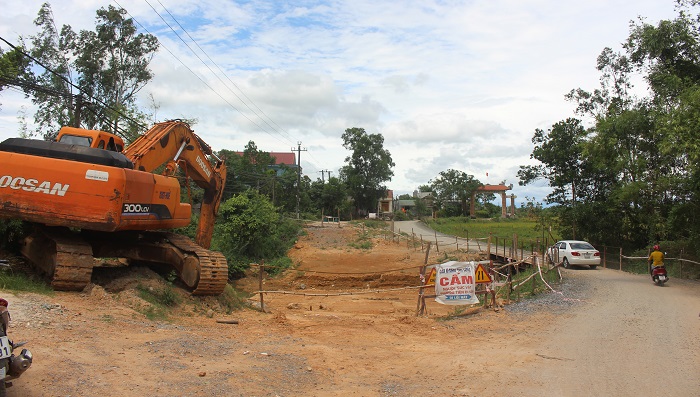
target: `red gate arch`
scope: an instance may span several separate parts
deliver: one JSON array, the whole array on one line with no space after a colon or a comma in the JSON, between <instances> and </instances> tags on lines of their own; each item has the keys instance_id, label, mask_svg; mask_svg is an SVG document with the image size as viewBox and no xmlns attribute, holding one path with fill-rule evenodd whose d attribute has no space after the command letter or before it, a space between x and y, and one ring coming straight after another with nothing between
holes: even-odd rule
<instances>
[{"instance_id":1,"label":"red gate arch","mask_svg":"<svg viewBox=\"0 0 700 397\"><path fill-rule=\"evenodd\" d=\"M507 214L506 195L506 191L512 190L513 184L507 185L504 184L492 185L487 184L480 187L476 189L476 190L472 195L470 203L470 217L475 219L475 200L476 194L480 192L495 193L500 193L502 200L502 212L501 217L505 218L509 216L514 216L514 203L515 195L511 194L511 208L510 215Z\"/></svg>"}]
</instances>

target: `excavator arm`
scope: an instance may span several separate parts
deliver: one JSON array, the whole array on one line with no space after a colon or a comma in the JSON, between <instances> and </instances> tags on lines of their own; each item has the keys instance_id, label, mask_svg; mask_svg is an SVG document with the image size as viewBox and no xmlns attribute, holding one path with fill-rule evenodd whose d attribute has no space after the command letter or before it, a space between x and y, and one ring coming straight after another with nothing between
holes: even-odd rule
<instances>
[{"instance_id":1,"label":"excavator arm","mask_svg":"<svg viewBox=\"0 0 700 397\"><path fill-rule=\"evenodd\" d=\"M152 172L160 167L164 167L163 175L172 176L179 166L183 166L186 175L192 178L197 185L204 189L204 198L202 204L195 242L205 249L210 247L216 215L222 198L226 175L226 167L223 161L215 156L209 146L197 136L187 123L177 120L173 120L156 124L124 149L124 155L132 161L136 170ZM216 164L212 165L208 156L216 157Z\"/></svg>"}]
</instances>

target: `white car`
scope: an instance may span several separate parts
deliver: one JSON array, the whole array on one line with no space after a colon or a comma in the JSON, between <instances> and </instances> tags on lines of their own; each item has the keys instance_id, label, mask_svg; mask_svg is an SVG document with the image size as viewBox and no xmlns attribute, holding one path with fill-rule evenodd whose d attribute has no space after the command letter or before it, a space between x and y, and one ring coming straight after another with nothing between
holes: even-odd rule
<instances>
[{"instance_id":1,"label":"white car","mask_svg":"<svg viewBox=\"0 0 700 397\"><path fill-rule=\"evenodd\" d=\"M591 244L585 241L573 240L562 240L550 247L550 256L555 263L561 263L565 268L569 268L572 265L584 265L588 266L592 269L594 269L601 264L601 256L599 251L594 248Z\"/></svg>"}]
</instances>

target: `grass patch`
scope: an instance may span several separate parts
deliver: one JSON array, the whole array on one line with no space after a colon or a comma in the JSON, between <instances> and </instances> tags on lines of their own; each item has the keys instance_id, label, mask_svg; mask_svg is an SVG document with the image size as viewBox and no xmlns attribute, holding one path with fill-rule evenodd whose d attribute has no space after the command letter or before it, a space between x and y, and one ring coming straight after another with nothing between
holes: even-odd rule
<instances>
[{"instance_id":1,"label":"grass patch","mask_svg":"<svg viewBox=\"0 0 700 397\"><path fill-rule=\"evenodd\" d=\"M353 220L349 222L350 224L357 225L361 225L368 228L373 229L385 229L388 223L387 221L376 219L368 220L370 219L364 219L360 220Z\"/></svg>"},{"instance_id":2,"label":"grass patch","mask_svg":"<svg viewBox=\"0 0 700 397\"><path fill-rule=\"evenodd\" d=\"M535 275L534 277L518 287L515 291L510 291L510 300L520 300L520 298L529 298L541 293L549 291L547 287L542 281L539 275ZM528 267L528 268L517 273L512 273L512 283L514 287L519 284L537 272L536 268ZM543 268L542 275L547 283L551 286L557 285L560 281L557 270L552 269L548 272ZM497 297L504 299L508 296L507 286L505 286L498 290Z\"/></svg>"},{"instance_id":3,"label":"grass patch","mask_svg":"<svg viewBox=\"0 0 700 397\"><path fill-rule=\"evenodd\" d=\"M114 317L106 314L107 315L103 315L99 318L103 321L107 323L112 323L114 321Z\"/></svg>"},{"instance_id":4,"label":"grass patch","mask_svg":"<svg viewBox=\"0 0 700 397\"><path fill-rule=\"evenodd\" d=\"M285 256L265 261L265 269L266 273L272 276L278 275L282 273L293 266L292 260L289 257Z\"/></svg>"},{"instance_id":5,"label":"grass patch","mask_svg":"<svg viewBox=\"0 0 700 397\"><path fill-rule=\"evenodd\" d=\"M372 238L369 232L363 229L359 234L356 240L348 244L350 247L358 249L366 250L370 250L373 246L371 239Z\"/></svg>"},{"instance_id":6,"label":"grass patch","mask_svg":"<svg viewBox=\"0 0 700 397\"><path fill-rule=\"evenodd\" d=\"M240 292L235 289L229 284L227 284L222 294L217 297L218 301L226 313L229 314L234 311L239 310L247 306L247 300L251 294Z\"/></svg>"},{"instance_id":7,"label":"grass patch","mask_svg":"<svg viewBox=\"0 0 700 397\"><path fill-rule=\"evenodd\" d=\"M182 299L177 293L175 289L169 284L157 288L147 287L139 283L136 288L139 297L149 303L151 305L138 310L150 320L167 320L170 309L180 304Z\"/></svg>"},{"instance_id":8,"label":"grass patch","mask_svg":"<svg viewBox=\"0 0 700 397\"><path fill-rule=\"evenodd\" d=\"M13 291L17 291L37 293L50 296L54 294L53 289L46 282L35 279L25 274L4 271L0 273L0 288Z\"/></svg>"}]
</instances>

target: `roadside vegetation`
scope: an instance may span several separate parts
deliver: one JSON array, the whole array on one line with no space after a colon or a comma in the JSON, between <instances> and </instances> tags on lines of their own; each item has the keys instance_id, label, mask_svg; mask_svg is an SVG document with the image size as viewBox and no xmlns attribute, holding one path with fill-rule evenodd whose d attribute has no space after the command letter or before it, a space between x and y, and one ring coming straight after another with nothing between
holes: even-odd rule
<instances>
[{"instance_id":1,"label":"roadside vegetation","mask_svg":"<svg viewBox=\"0 0 700 397\"><path fill-rule=\"evenodd\" d=\"M11 270L0 270L0 289L18 292L28 292L37 293L51 296L54 292L50 285L43 281L35 278L28 274L21 272L14 272Z\"/></svg>"}]
</instances>

